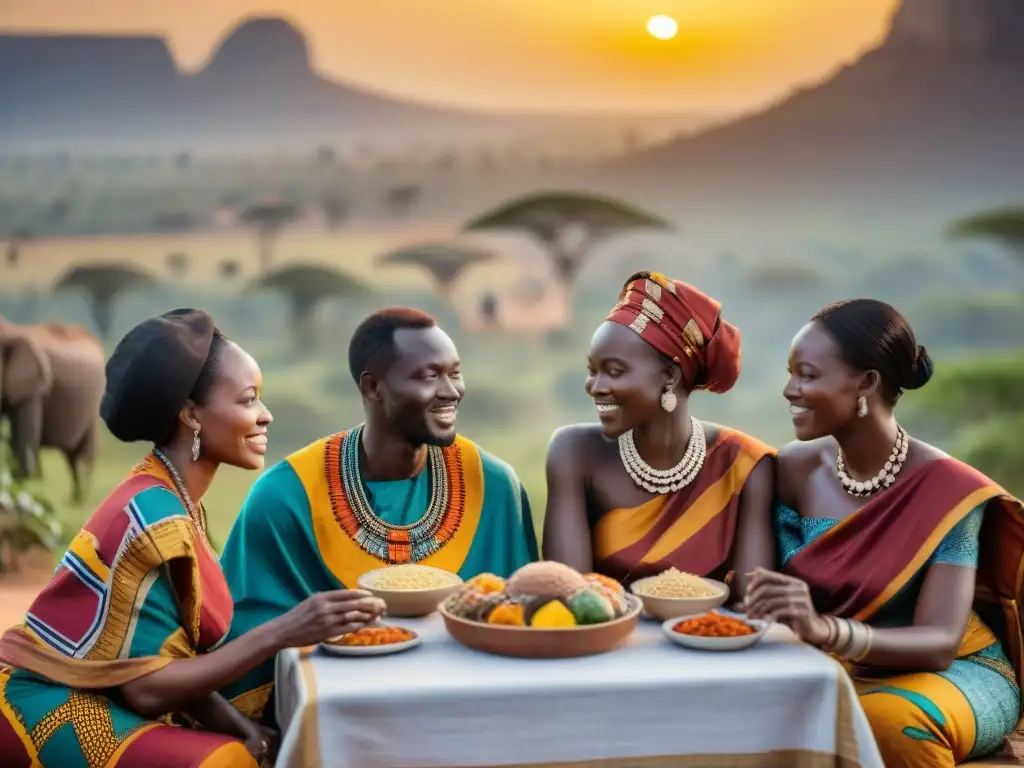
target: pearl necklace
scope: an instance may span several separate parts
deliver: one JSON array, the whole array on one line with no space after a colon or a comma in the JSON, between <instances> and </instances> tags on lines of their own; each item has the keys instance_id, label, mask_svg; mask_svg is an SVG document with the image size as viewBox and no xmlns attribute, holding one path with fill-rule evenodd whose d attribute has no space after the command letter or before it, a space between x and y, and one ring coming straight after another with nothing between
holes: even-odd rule
<instances>
[{"instance_id":1,"label":"pearl necklace","mask_svg":"<svg viewBox=\"0 0 1024 768\"><path fill-rule=\"evenodd\" d=\"M897 436L890 456L883 467L875 477L866 481L857 481L848 475L841 449L837 451L836 464L836 474L847 493L861 498L869 496L883 488L887 488L894 483L906 460L909 447L909 439L905 430L897 424Z\"/></svg>"},{"instance_id":2,"label":"pearl necklace","mask_svg":"<svg viewBox=\"0 0 1024 768\"><path fill-rule=\"evenodd\" d=\"M686 451L678 463L670 469L662 470L651 467L640 455L635 443L632 429L618 437L619 454L624 466L632 479L638 486L651 493L664 494L677 491L692 483L699 473L706 457L706 437L701 423L690 416L691 434Z\"/></svg>"},{"instance_id":3,"label":"pearl necklace","mask_svg":"<svg viewBox=\"0 0 1024 768\"><path fill-rule=\"evenodd\" d=\"M200 503L198 511L177 469L166 455L159 449L154 449L153 453L167 469L173 481L175 486L185 505L189 515L198 526L201 532L206 535L207 523L205 507Z\"/></svg>"}]
</instances>

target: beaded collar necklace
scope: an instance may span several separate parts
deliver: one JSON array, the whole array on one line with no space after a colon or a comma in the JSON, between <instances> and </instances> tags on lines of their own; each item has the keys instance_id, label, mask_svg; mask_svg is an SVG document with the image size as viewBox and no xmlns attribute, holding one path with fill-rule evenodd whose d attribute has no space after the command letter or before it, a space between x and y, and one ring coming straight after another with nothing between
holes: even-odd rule
<instances>
[{"instance_id":1,"label":"beaded collar necklace","mask_svg":"<svg viewBox=\"0 0 1024 768\"><path fill-rule=\"evenodd\" d=\"M335 519L350 538L369 554L378 559L391 564L420 561L435 553L451 539L461 522L464 508L465 490L460 453L457 447L445 449L429 445L425 471L429 472L430 492L427 508L420 520L408 525L395 525L384 522L375 513L367 497L360 468L360 449L363 424L328 440L325 455L329 494Z\"/></svg>"},{"instance_id":2,"label":"beaded collar necklace","mask_svg":"<svg viewBox=\"0 0 1024 768\"><path fill-rule=\"evenodd\" d=\"M190 516L199 528L200 532L205 536L207 531L207 517L204 505L200 502L198 507L194 503L177 469L171 461L160 449L154 448L152 453L164 467L170 476L174 485Z\"/></svg>"}]
</instances>

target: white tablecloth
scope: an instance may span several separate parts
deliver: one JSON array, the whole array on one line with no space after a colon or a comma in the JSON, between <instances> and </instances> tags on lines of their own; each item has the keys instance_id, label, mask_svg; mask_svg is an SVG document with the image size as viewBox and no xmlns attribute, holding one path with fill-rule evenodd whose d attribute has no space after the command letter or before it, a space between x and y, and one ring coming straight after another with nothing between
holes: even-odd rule
<instances>
[{"instance_id":1,"label":"white tablecloth","mask_svg":"<svg viewBox=\"0 0 1024 768\"><path fill-rule=\"evenodd\" d=\"M850 681L836 662L819 651L794 641L788 631L775 626L758 645L740 652L698 652L676 646L662 636L659 624L642 618L629 643L610 653L563 661L511 659L472 651L451 639L437 615L398 622L424 636L420 647L390 656L351 658L287 651L277 661L277 716L284 735L277 765L287 768L448 768L542 765L584 765L605 768L716 766L736 768L882 768L882 761Z\"/></svg>"}]
</instances>

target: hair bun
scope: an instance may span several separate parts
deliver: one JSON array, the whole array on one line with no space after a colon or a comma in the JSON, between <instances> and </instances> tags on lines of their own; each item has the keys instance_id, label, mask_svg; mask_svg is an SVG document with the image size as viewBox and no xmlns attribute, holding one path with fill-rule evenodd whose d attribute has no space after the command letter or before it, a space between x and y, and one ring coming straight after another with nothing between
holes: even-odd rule
<instances>
[{"instance_id":1,"label":"hair bun","mask_svg":"<svg viewBox=\"0 0 1024 768\"><path fill-rule=\"evenodd\" d=\"M931 378L934 372L934 365L925 347L920 345L917 348L917 355L909 381L904 384L904 389L918 389L924 386Z\"/></svg>"}]
</instances>

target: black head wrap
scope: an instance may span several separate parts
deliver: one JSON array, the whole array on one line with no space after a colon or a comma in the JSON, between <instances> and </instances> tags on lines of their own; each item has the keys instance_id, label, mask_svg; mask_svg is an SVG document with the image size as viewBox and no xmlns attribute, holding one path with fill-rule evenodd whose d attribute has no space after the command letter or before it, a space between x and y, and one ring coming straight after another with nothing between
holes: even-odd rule
<instances>
[{"instance_id":1,"label":"black head wrap","mask_svg":"<svg viewBox=\"0 0 1024 768\"><path fill-rule=\"evenodd\" d=\"M159 316L145 320L130 331L118 344L106 365L106 388L100 406L100 415L113 435L124 442L145 441L156 443L167 438L172 432L179 413L191 394L208 358L216 329L212 316L199 309L177 309Z\"/></svg>"}]
</instances>

